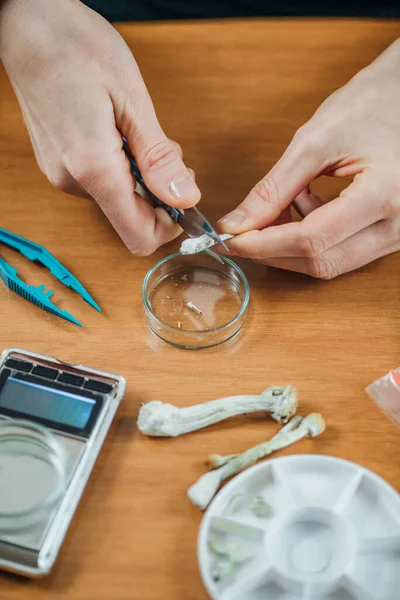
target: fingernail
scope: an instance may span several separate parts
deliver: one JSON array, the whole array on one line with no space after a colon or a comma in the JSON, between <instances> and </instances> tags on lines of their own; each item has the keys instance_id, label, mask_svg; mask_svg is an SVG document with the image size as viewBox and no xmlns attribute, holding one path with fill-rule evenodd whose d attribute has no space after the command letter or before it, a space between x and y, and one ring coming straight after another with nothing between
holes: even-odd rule
<instances>
[{"instance_id":1,"label":"fingernail","mask_svg":"<svg viewBox=\"0 0 400 600\"><path fill-rule=\"evenodd\" d=\"M246 214L243 212L238 210L230 213L220 220L219 223L223 229L227 232L240 226L244 222L246 218Z\"/></svg>"},{"instance_id":2,"label":"fingernail","mask_svg":"<svg viewBox=\"0 0 400 600\"><path fill-rule=\"evenodd\" d=\"M193 180L189 175L185 175L174 179L169 183L169 187L174 196L179 199L185 199L199 196L200 192L197 186Z\"/></svg>"}]
</instances>

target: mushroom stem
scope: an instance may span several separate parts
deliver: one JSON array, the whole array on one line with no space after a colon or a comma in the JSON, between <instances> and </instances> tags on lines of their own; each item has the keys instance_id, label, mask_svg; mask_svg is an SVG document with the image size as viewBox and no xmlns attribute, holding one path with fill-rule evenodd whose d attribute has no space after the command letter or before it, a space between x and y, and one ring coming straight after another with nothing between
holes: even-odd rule
<instances>
[{"instance_id":1,"label":"mushroom stem","mask_svg":"<svg viewBox=\"0 0 400 600\"><path fill-rule=\"evenodd\" d=\"M297 429L302 422L303 418L299 416L295 416L292 420L279 431L272 439L257 446L252 449L253 450L259 446L267 444L274 442L275 444L282 437L287 436L289 432ZM210 469L217 469L222 466L241 455L235 454L222 456L216 453L209 455L205 462L206 466Z\"/></svg>"},{"instance_id":2,"label":"mushroom stem","mask_svg":"<svg viewBox=\"0 0 400 600\"><path fill-rule=\"evenodd\" d=\"M138 426L141 432L150 436L176 437L211 425L234 416L261 411L267 411L273 419L279 422L287 422L296 412L298 403L296 390L292 385L287 386L274 386L266 390L260 395L248 395L228 397L188 407L179 408L167 403L159 401L152 401L142 406L139 413Z\"/></svg>"},{"instance_id":3,"label":"mushroom stem","mask_svg":"<svg viewBox=\"0 0 400 600\"><path fill-rule=\"evenodd\" d=\"M188 491L188 495L193 504L204 510L208 505L216 493L223 481L255 463L259 460L306 437L314 438L322 433L325 429L325 423L323 417L317 413L312 413L300 421L297 417L291 421L275 436L270 440L259 444L238 455L214 470L202 476ZM212 467L218 464L210 456L207 463Z\"/></svg>"}]
</instances>

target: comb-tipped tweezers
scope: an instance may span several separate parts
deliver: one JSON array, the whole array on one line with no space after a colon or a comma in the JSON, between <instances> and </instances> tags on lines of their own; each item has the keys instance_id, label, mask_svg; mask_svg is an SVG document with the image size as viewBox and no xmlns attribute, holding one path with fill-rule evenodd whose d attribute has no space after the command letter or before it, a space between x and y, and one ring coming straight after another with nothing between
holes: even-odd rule
<instances>
[{"instance_id":1,"label":"comb-tipped tweezers","mask_svg":"<svg viewBox=\"0 0 400 600\"><path fill-rule=\"evenodd\" d=\"M130 163L132 173L137 181L146 193L149 200L153 207L161 207L168 213L172 220L179 224L185 233L190 237L197 237L206 234L213 239L217 244L221 244L227 251L228 249L224 241L205 217L199 209L195 206L184 211L168 205L157 197L147 186L127 142L126 138L123 138L123 148ZM223 262L214 252L206 251L220 261Z\"/></svg>"},{"instance_id":2,"label":"comb-tipped tweezers","mask_svg":"<svg viewBox=\"0 0 400 600\"><path fill-rule=\"evenodd\" d=\"M101 313L101 309L95 301L75 276L69 271L47 250L41 246L4 229L0 228L0 243L19 251L23 255L32 262L37 262L48 268L51 274L64 285L72 289L76 292L90 305ZM8 264L4 259L0 258L0 276L10 289L46 311L60 317L77 325L81 326L81 323L66 311L59 308L51 302L50 298L53 294L52 290L46 290L46 286L42 285L37 287L28 285L20 279L15 268Z\"/></svg>"}]
</instances>

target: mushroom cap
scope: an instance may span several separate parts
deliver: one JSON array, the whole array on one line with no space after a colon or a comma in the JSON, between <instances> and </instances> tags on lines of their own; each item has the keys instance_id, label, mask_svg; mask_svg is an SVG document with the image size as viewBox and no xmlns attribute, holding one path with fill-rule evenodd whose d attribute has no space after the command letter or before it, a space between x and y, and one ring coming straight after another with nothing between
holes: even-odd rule
<instances>
[{"instance_id":1,"label":"mushroom cap","mask_svg":"<svg viewBox=\"0 0 400 600\"><path fill-rule=\"evenodd\" d=\"M214 453L214 454L209 455L205 462L205 464L208 468L213 469L219 468L221 466L226 462L223 458L223 457L219 455Z\"/></svg>"},{"instance_id":2,"label":"mushroom cap","mask_svg":"<svg viewBox=\"0 0 400 600\"><path fill-rule=\"evenodd\" d=\"M262 397L269 403L269 411L273 419L279 422L287 422L291 417L295 415L298 407L298 397L296 388L292 385L288 385L284 386L273 386L269 388L262 393Z\"/></svg>"},{"instance_id":3,"label":"mushroom cap","mask_svg":"<svg viewBox=\"0 0 400 600\"><path fill-rule=\"evenodd\" d=\"M312 438L316 437L324 432L326 428L326 424L324 419L321 414L317 413L312 413L305 418L304 418L302 423L308 430L308 437Z\"/></svg>"},{"instance_id":4,"label":"mushroom cap","mask_svg":"<svg viewBox=\"0 0 400 600\"><path fill-rule=\"evenodd\" d=\"M161 437L173 437L179 434L178 425L180 417L180 413L178 408L170 404L155 400L141 406L138 418L138 427L140 431L146 435Z\"/></svg>"}]
</instances>

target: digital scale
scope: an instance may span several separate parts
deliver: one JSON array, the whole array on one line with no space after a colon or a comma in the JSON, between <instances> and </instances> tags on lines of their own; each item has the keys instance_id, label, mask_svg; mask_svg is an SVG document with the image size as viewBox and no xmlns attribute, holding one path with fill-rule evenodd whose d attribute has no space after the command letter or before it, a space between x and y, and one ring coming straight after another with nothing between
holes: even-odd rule
<instances>
[{"instance_id":1,"label":"digital scale","mask_svg":"<svg viewBox=\"0 0 400 600\"><path fill-rule=\"evenodd\" d=\"M125 391L126 383L123 377L77 365L66 364L56 359L17 349L8 349L0 357L0 568L32 578L40 577L49 573L55 561L67 530L122 397Z\"/></svg>"}]
</instances>

